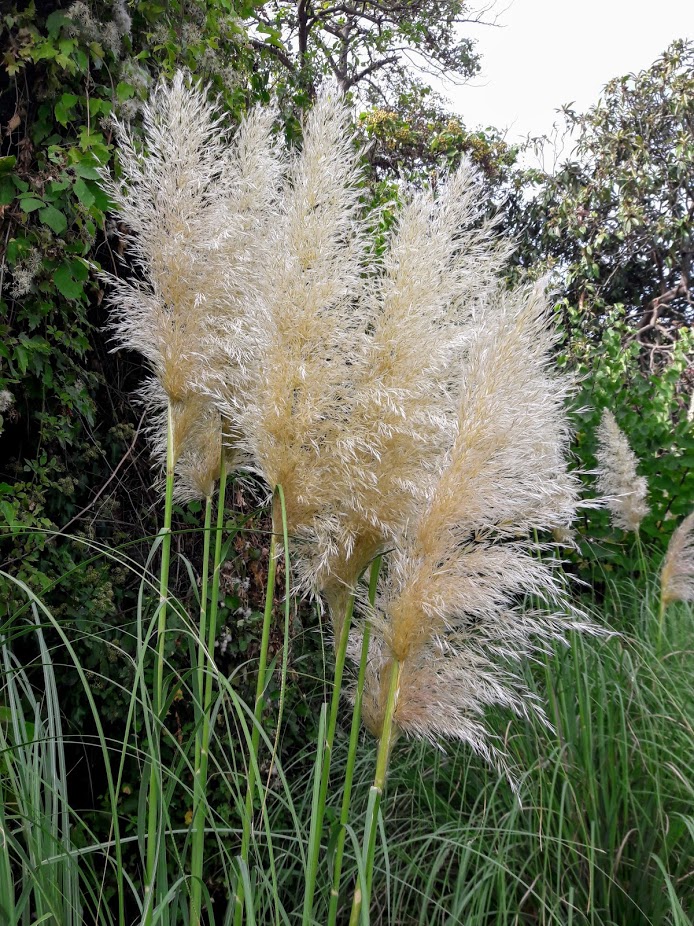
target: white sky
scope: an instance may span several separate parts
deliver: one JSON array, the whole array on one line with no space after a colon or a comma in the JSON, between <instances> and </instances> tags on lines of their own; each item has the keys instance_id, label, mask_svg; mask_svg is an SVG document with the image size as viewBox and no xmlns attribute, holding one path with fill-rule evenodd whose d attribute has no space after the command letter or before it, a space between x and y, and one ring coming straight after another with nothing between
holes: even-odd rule
<instances>
[{"instance_id":1,"label":"white sky","mask_svg":"<svg viewBox=\"0 0 694 926\"><path fill-rule=\"evenodd\" d=\"M598 101L602 86L613 77L644 69L676 38L694 38L694 0L498 0L493 11L502 27L469 26L465 32L478 40L477 48L481 55L482 72L463 87L442 86L442 91L469 129L491 125L506 133L508 142L518 142L527 135L549 134L555 121L560 119L555 110L573 101L579 113Z\"/></svg>"}]
</instances>

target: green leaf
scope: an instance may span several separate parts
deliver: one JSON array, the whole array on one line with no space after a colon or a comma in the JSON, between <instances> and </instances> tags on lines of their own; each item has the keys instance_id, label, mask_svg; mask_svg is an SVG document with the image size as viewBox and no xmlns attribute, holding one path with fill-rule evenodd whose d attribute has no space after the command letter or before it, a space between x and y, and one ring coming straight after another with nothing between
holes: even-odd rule
<instances>
[{"instance_id":1,"label":"green leaf","mask_svg":"<svg viewBox=\"0 0 694 926\"><path fill-rule=\"evenodd\" d=\"M32 52L31 57L34 62L38 62L45 59L53 59L57 57L58 53L54 45L51 42L47 41L37 45Z\"/></svg>"},{"instance_id":2,"label":"green leaf","mask_svg":"<svg viewBox=\"0 0 694 926\"><path fill-rule=\"evenodd\" d=\"M20 198L19 203L21 210L27 214L32 212L45 206L43 200L30 196Z\"/></svg>"},{"instance_id":3,"label":"green leaf","mask_svg":"<svg viewBox=\"0 0 694 926\"><path fill-rule=\"evenodd\" d=\"M14 530L16 523L16 511L15 507L3 499L0 503L0 511L3 515L6 523L12 532Z\"/></svg>"},{"instance_id":4,"label":"green leaf","mask_svg":"<svg viewBox=\"0 0 694 926\"><path fill-rule=\"evenodd\" d=\"M75 163L73 168L77 176L85 179L96 180L100 179L99 174L97 169L98 163L93 157L87 156L82 160Z\"/></svg>"},{"instance_id":5,"label":"green leaf","mask_svg":"<svg viewBox=\"0 0 694 926\"><path fill-rule=\"evenodd\" d=\"M96 207L102 212L106 212L112 209L113 205L112 203L106 194L97 183L91 182L88 185L92 193L93 193Z\"/></svg>"},{"instance_id":6,"label":"green leaf","mask_svg":"<svg viewBox=\"0 0 694 926\"><path fill-rule=\"evenodd\" d=\"M28 352L25 346L21 344L17 344L15 348L15 357L16 357L20 373L25 375L28 365Z\"/></svg>"},{"instance_id":7,"label":"green leaf","mask_svg":"<svg viewBox=\"0 0 694 926\"><path fill-rule=\"evenodd\" d=\"M0 174L4 174L10 171L15 167L16 163L16 156L10 155L11 156L0 157Z\"/></svg>"},{"instance_id":8,"label":"green leaf","mask_svg":"<svg viewBox=\"0 0 694 926\"><path fill-rule=\"evenodd\" d=\"M107 114L111 112L112 106L110 101L101 99L97 97L91 97L88 104L90 116L97 116L99 113L103 113Z\"/></svg>"},{"instance_id":9,"label":"green leaf","mask_svg":"<svg viewBox=\"0 0 694 926\"><path fill-rule=\"evenodd\" d=\"M55 271L54 276L54 281L57 288L64 297L71 300L76 300L83 294L84 290L82 283L88 277L88 270L83 262L76 260L63 261Z\"/></svg>"},{"instance_id":10,"label":"green leaf","mask_svg":"<svg viewBox=\"0 0 694 926\"><path fill-rule=\"evenodd\" d=\"M135 88L132 84L125 82L119 82L116 88L116 95L118 102L123 102L133 97L135 93Z\"/></svg>"},{"instance_id":11,"label":"green leaf","mask_svg":"<svg viewBox=\"0 0 694 926\"><path fill-rule=\"evenodd\" d=\"M53 206L48 206L40 211L39 216L42 222L47 225L58 235L62 234L68 227L68 223L65 215Z\"/></svg>"},{"instance_id":12,"label":"green leaf","mask_svg":"<svg viewBox=\"0 0 694 926\"><path fill-rule=\"evenodd\" d=\"M71 111L77 103L79 98L75 94L64 93L55 106L55 116L57 120L61 125L66 126L70 119Z\"/></svg>"},{"instance_id":13,"label":"green leaf","mask_svg":"<svg viewBox=\"0 0 694 926\"><path fill-rule=\"evenodd\" d=\"M74 50L74 57L77 64L78 69L82 72L86 72L88 68L89 60L88 56L82 48L79 47Z\"/></svg>"},{"instance_id":14,"label":"green leaf","mask_svg":"<svg viewBox=\"0 0 694 926\"><path fill-rule=\"evenodd\" d=\"M0 205L8 205L14 198L16 194L16 189L12 179L10 176L2 176L0 179Z\"/></svg>"},{"instance_id":15,"label":"green leaf","mask_svg":"<svg viewBox=\"0 0 694 926\"><path fill-rule=\"evenodd\" d=\"M71 21L62 11L58 10L50 14L46 19L46 27L50 38L53 39L57 38L63 25L70 25Z\"/></svg>"},{"instance_id":16,"label":"green leaf","mask_svg":"<svg viewBox=\"0 0 694 926\"><path fill-rule=\"evenodd\" d=\"M95 201L95 196L83 179L78 178L74 185L74 192L79 201L87 208L91 207Z\"/></svg>"}]
</instances>

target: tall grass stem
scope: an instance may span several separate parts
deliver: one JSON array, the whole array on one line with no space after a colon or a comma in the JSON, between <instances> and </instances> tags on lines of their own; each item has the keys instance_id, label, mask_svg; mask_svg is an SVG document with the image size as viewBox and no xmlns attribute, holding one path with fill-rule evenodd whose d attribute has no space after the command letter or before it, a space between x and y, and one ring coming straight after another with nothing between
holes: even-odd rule
<instances>
[{"instance_id":1,"label":"tall grass stem","mask_svg":"<svg viewBox=\"0 0 694 926\"><path fill-rule=\"evenodd\" d=\"M209 599L209 569L211 534L212 497L207 495L205 502L203 557L200 596L200 611L197 668L197 688L195 697L197 706L194 775L194 791L193 826L191 864L191 890L190 921L193 926L197 926L200 922L202 899L202 869L204 841L205 811L205 796L201 781L204 720L205 716L203 692L205 677L207 614Z\"/></svg>"},{"instance_id":2,"label":"tall grass stem","mask_svg":"<svg viewBox=\"0 0 694 926\"><path fill-rule=\"evenodd\" d=\"M367 619L364 625L359 668L351 726L340 820L340 829L337 840L333 870L333 883L331 891L328 921L328 926L335 926L337 917L342 866L351 798L352 785L358 747L365 676L367 667L371 625ZM369 587L369 604L373 608L382 558L379 554L374 560L371 567Z\"/></svg>"},{"instance_id":3,"label":"tall grass stem","mask_svg":"<svg viewBox=\"0 0 694 926\"><path fill-rule=\"evenodd\" d=\"M253 794L256 784L256 773L260 736L260 728L262 716L263 697L265 689L268 646L274 599L277 558L277 535L274 529L275 520L273 517L273 530L271 536L263 623L254 709L254 721L251 737L251 747L252 755L249 759L245 809L243 820L240 860L241 871L247 868L253 812ZM234 926L240 926L243 920L244 900L244 881L238 877L235 903ZM279 494L283 528L286 536L286 513L282 494L278 486L273 500L273 509Z\"/></svg>"},{"instance_id":4,"label":"tall grass stem","mask_svg":"<svg viewBox=\"0 0 694 926\"><path fill-rule=\"evenodd\" d=\"M374 782L370 790L366 814L363 848L363 861L365 882L362 888L358 880L355 890L349 924L355 926L359 923L360 915L368 926L371 888L374 862L378 814L386 779L393 738L393 718L396 705L400 679L400 663L393 659L391 664L387 697L382 730L378 749ZM362 916L364 910L366 915Z\"/></svg>"},{"instance_id":5,"label":"tall grass stem","mask_svg":"<svg viewBox=\"0 0 694 926\"><path fill-rule=\"evenodd\" d=\"M308 863L302 922L303 926L309 926L313 921L313 902L319 862L321 837L327 797L332 751L335 737L346 654L355 600L355 591L351 592L347 603L336 653L335 667L328 723L325 742L325 753L322 764L319 796L316 815L312 815L309 838Z\"/></svg>"},{"instance_id":6,"label":"tall grass stem","mask_svg":"<svg viewBox=\"0 0 694 926\"><path fill-rule=\"evenodd\" d=\"M159 594L159 602L156 668L153 704L156 721L163 722L161 715L163 703L163 675L165 656L165 637L169 588L169 577L175 461L173 439L173 413L170 401L167 406L167 437L164 523L160 533L162 537ZM148 800L146 866L146 894L144 926L150 925L154 907L154 890L156 862L158 853L158 812L161 795L154 744L150 742L150 774Z\"/></svg>"}]
</instances>

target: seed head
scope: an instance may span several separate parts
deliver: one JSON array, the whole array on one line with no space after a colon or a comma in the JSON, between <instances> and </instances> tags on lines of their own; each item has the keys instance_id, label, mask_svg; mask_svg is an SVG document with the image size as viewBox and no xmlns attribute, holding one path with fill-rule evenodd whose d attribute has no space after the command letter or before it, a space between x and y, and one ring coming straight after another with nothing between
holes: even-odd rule
<instances>
[{"instance_id":1,"label":"seed head","mask_svg":"<svg viewBox=\"0 0 694 926\"><path fill-rule=\"evenodd\" d=\"M661 573L661 600L664 606L676 601L694 601L694 512L691 512L674 531L667 550Z\"/></svg>"},{"instance_id":2,"label":"seed head","mask_svg":"<svg viewBox=\"0 0 694 926\"><path fill-rule=\"evenodd\" d=\"M262 261L264 249L256 247L256 237L264 234L275 173L273 146L269 141L273 112L256 110L243 122L233 145L229 145L218 108L208 102L204 88L187 86L185 76L179 71L171 83L161 79L144 108L142 145L125 124L116 121L121 173L116 179L104 173L103 182L125 230L131 262L140 279L122 279L107 275L116 317L114 328L119 344L143 353L154 375L140 391L153 422L150 432L156 459L165 461L168 408L173 422L173 449L179 477L177 493L181 499L207 490L213 483L211 463L219 460L220 415L202 384L204 369L213 370L219 354L213 349L220 318L236 318L239 290L249 289L254 260Z\"/></svg>"},{"instance_id":3,"label":"seed head","mask_svg":"<svg viewBox=\"0 0 694 926\"><path fill-rule=\"evenodd\" d=\"M569 612L558 570L538 559L534 532L549 531L572 522L578 500L578 481L567 470L568 430L563 405L569 386L552 371L551 355L555 337L542 290L523 288L513 293L491 292L485 313L476 318L477 326L463 363L455 436L430 497L406 531L379 590L373 652L367 686L365 719L377 733L380 727L390 671L400 671L399 692L394 718L397 729L421 738L456 737L498 764L504 760L482 721L485 707L494 704L509 708L519 715L544 714L513 666L521 659L546 648L569 628L588 629ZM534 611L523 604L526 595L536 600Z\"/></svg>"},{"instance_id":4,"label":"seed head","mask_svg":"<svg viewBox=\"0 0 694 926\"><path fill-rule=\"evenodd\" d=\"M597 433L598 448L595 454L599 464L597 482L599 490L606 496L605 500L615 526L626 531L638 531L642 520L650 511L646 501L648 489L646 478L637 474L638 459L632 450L625 434L619 427L613 414L609 409L605 409Z\"/></svg>"},{"instance_id":5,"label":"seed head","mask_svg":"<svg viewBox=\"0 0 694 926\"><path fill-rule=\"evenodd\" d=\"M364 327L355 308L362 283L361 264L365 238L357 219L360 173L346 109L330 92L323 92L306 120L303 147L291 160L277 199L276 214L266 228L265 245L270 256L259 270L255 287L240 296L240 320L227 325L228 336L223 342L230 360L224 382L208 386L223 414L238 423L240 446L271 490L281 484L285 495L289 529L295 544L322 534L330 520L341 477L333 449L341 435L350 385L350 367Z\"/></svg>"}]
</instances>

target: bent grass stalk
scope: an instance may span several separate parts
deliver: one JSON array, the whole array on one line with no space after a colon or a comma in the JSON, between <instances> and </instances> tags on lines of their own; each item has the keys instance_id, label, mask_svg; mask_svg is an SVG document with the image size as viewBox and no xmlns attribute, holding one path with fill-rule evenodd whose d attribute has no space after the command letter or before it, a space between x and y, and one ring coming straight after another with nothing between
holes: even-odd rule
<instances>
[{"instance_id":1,"label":"bent grass stalk","mask_svg":"<svg viewBox=\"0 0 694 926\"><path fill-rule=\"evenodd\" d=\"M157 650L155 683L153 703L155 717L162 723L161 713L163 702L163 673L165 654L165 637L169 584L170 553L175 461L174 459L172 407L170 401L167 406L167 433L165 501L164 522L161 531L162 536L157 639ZM148 820L147 831L145 905L144 926L151 924L153 914L155 870L158 851L158 821L161 792L155 761L151 762L148 799ZM150 750L153 757L154 750Z\"/></svg>"},{"instance_id":2,"label":"bent grass stalk","mask_svg":"<svg viewBox=\"0 0 694 926\"><path fill-rule=\"evenodd\" d=\"M340 819L340 828L335 853L334 867L328 919L328 926L335 926L338 908L340 883L345 842L346 838L352 787L357 752L361 718L361 712L370 638L370 623L366 620L364 627L358 677L352 718L344 787ZM382 559L380 554L374 560L371 567L369 587L369 603L373 608Z\"/></svg>"},{"instance_id":3,"label":"bent grass stalk","mask_svg":"<svg viewBox=\"0 0 694 926\"><path fill-rule=\"evenodd\" d=\"M274 529L271 534L265 604L254 709L254 722L251 737L251 755L248 768L248 777L239 864L241 873L247 871L253 810L253 794L256 784L256 774L261 725L263 696L265 688L268 645L273 606L277 559L277 538ZM282 516L283 538L285 545L285 558L288 562L288 539L285 501L282 487L277 485L273 499L273 508L279 502ZM240 926L243 920L245 887L243 878L238 876L235 901L234 926Z\"/></svg>"},{"instance_id":4,"label":"bent grass stalk","mask_svg":"<svg viewBox=\"0 0 694 926\"><path fill-rule=\"evenodd\" d=\"M362 921L368 926L369 919L370 895L374 862L378 814L386 779L394 732L393 719L397 700L400 678L400 663L393 658L391 665L388 690L382 731L378 749L374 782L370 790L366 814L363 848L363 857L364 879L362 883L358 880L355 888L349 926L357 926L363 910Z\"/></svg>"}]
</instances>

